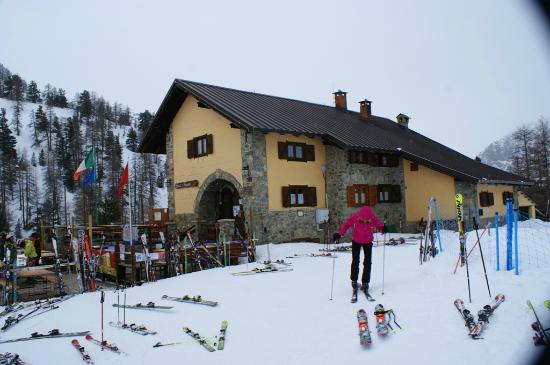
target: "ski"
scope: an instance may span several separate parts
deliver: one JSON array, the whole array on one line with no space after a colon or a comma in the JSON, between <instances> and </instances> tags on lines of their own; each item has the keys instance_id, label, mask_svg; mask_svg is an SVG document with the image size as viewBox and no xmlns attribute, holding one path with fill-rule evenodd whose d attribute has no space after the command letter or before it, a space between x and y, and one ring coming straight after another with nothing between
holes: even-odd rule
<instances>
[{"instance_id":1,"label":"ski","mask_svg":"<svg viewBox=\"0 0 550 365\"><path fill-rule=\"evenodd\" d=\"M465 322L465 326L469 327L468 328L468 332L472 331L475 325L475 321L473 316L469 310L465 308L465 307L464 303L462 299L457 299L453 302L456 308L459 312Z\"/></svg>"},{"instance_id":2,"label":"ski","mask_svg":"<svg viewBox=\"0 0 550 365\"><path fill-rule=\"evenodd\" d=\"M65 290L63 278L63 275L61 271L61 263L59 255L58 248L57 240L54 236L52 239L52 245L54 249L55 262L55 266L54 267L57 284L59 292L59 295L66 295Z\"/></svg>"},{"instance_id":3,"label":"ski","mask_svg":"<svg viewBox=\"0 0 550 365\"><path fill-rule=\"evenodd\" d=\"M87 284L89 285L89 290L92 292L96 290L95 281L95 275L96 277L95 268L95 259L92 248L92 244L89 240L88 234L83 234L84 254L85 254L84 258L86 273Z\"/></svg>"},{"instance_id":4,"label":"ski","mask_svg":"<svg viewBox=\"0 0 550 365\"><path fill-rule=\"evenodd\" d=\"M377 304L375 308L374 314L376 319L376 325L377 333L380 335L386 335L388 332L388 328L385 314L386 312L381 304Z\"/></svg>"},{"instance_id":5,"label":"ski","mask_svg":"<svg viewBox=\"0 0 550 365\"><path fill-rule=\"evenodd\" d=\"M28 337L0 341L0 344L7 343L19 342L32 340L48 338L67 337L71 337L86 336L90 331L75 332L63 333L57 329L53 329L46 334L42 334L35 332Z\"/></svg>"},{"instance_id":6,"label":"ski","mask_svg":"<svg viewBox=\"0 0 550 365\"><path fill-rule=\"evenodd\" d=\"M178 302L182 302L189 303L206 305L211 306L217 306L218 302L214 301L205 300L199 295L193 296L185 295L182 297L175 297L164 295L160 298L164 300L169 300Z\"/></svg>"},{"instance_id":7,"label":"ski","mask_svg":"<svg viewBox=\"0 0 550 365\"><path fill-rule=\"evenodd\" d=\"M225 338L228 325L228 321L227 320L223 320L221 323L220 332L218 336L218 339L217 350L223 350L225 345Z\"/></svg>"},{"instance_id":8,"label":"ski","mask_svg":"<svg viewBox=\"0 0 550 365\"><path fill-rule=\"evenodd\" d=\"M201 345L206 349L211 352L215 351L215 348L209 343L207 339L201 336L197 333L192 331L192 330L187 327L183 327L183 331L188 334L193 338Z\"/></svg>"},{"instance_id":9,"label":"ski","mask_svg":"<svg viewBox=\"0 0 550 365\"><path fill-rule=\"evenodd\" d=\"M90 335L88 334L85 336L86 340L87 340L99 346L103 349L105 349L109 350L118 354L123 354L120 350L116 345L108 343L107 341L100 341L94 338Z\"/></svg>"},{"instance_id":10,"label":"ski","mask_svg":"<svg viewBox=\"0 0 550 365\"><path fill-rule=\"evenodd\" d=\"M364 309L360 309L357 313L357 317L359 329L360 344L363 345L371 344L372 340L370 332L368 325L367 315L365 310Z\"/></svg>"},{"instance_id":11,"label":"ski","mask_svg":"<svg viewBox=\"0 0 550 365\"><path fill-rule=\"evenodd\" d=\"M365 295L368 301L370 302L374 302L375 300L376 299L372 297L368 291L369 290L365 290L361 289L361 290Z\"/></svg>"},{"instance_id":12,"label":"ski","mask_svg":"<svg viewBox=\"0 0 550 365\"><path fill-rule=\"evenodd\" d=\"M113 327L130 331L144 336L147 335L153 335L157 334L157 332L149 330L144 325L128 324L124 324L119 322L117 323L113 322L109 322L109 325Z\"/></svg>"},{"instance_id":13,"label":"ski","mask_svg":"<svg viewBox=\"0 0 550 365\"><path fill-rule=\"evenodd\" d=\"M291 258L310 257L324 257L333 258L338 256L335 253L331 252L323 252L321 253L311 253L299 254L295 254L292 256L286 256L286 258Z\"/></svg>"},{"instance_id":14,"label":"ski","mask_svg":"<svg viewBox=\"0 0 550 365\"><path fill-rule=\"evenodd\" d=\"M6 331L9 328L25 319L31 318L36 316L50 311L59 308L59 307L52 304L47 306L48 307L43 307L40 305L32 309L28 312L24 314L20 313L17 316L13 315L7 318L6 319L4 324L1 328L2 331Z\"/></svg>"},{"instance_id":15,"label":"ski","mask_svg":"<svg viewBox=\"0 0 550 365\"><path fill-rule=\"evenodd\" d=\"M549 309L550 309L550 300L545 300L544 302L544 306Z\"/></svg>"},{"instance_id":16,"label":"ski","mask_svg":"<svg viewBox=\"0 0 550 365\"><path fill-rule=\"evenodd\" d=\"M231 274L235 276L241 276L258 274L267 273L279 272L292 271L293 269L294 268L287 267L279 268L272 264L268 264L270 265L267 265L263 268L255 268L249 271L238 272L232 273Z\"/></svg>"},{"instance_id":17,"label":"ski","mask_svg":"<svg viewBox=\"0 0 550 365\"><path fill-rule=\"evenodd\" d=\"M543 326L530 300L527 300L526 303L528 307L532 310L536 320L532 325L533 330L537 333L535 335L533 338L535 345L539 345L550 344L550 340L547 335Z\"/></svg>"},{"instance_id":18,"label":"ski","mask_svg":"<svg viewBox=\"0 0 550 365\"><path fill-rule=\"evenodd\" d=\"M489 318L497 307L505 300L505 295L501 294L496 295L492 304L484 306L483 309L478 312L478 319L475 325L469 334L473 339L482 339L479 336L487 324Z\"/></svg>"},{"instance_id":19,"label":"ski","mask_svg":"<svg viewBox=\"0 0 550 365\"><path fill-rule=\"evenodd\" d=\"M28 365L26 362L22 361L19 355L7 352L5 353L0 353L0 365Z\"/></svg>"},{"instance_id":20,"label":"ski","mask_svg":"<svg viewBox=\"0 0 550 365\"><path fill-rule=\"evenodd\" d=\"M146 304L138 303L135 305L125 305L113 304L112 306L116 308L116 307L120 308L133 309L154 310L168 310L174 308L171 306L159 306L152 302L150 302Z\"/></svg>"},{"instance_id":21,"label":"ski","mask_svg":"<svg viewBox=\"0 0 550 365\"><path fill-rule=\"evenodd\" d=\"M94 364L90 356L86 351L84 347L80 345L79 341L75 339L74 338L71 342L71 343L79 353L84 361L88 364Z\"/></svg>"}]
</instances>

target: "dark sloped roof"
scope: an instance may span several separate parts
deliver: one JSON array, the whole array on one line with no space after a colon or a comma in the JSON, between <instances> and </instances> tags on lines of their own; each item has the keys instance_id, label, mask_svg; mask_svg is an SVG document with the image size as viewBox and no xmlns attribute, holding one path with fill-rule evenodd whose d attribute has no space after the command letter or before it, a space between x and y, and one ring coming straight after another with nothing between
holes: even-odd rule
<instances>
[{"instance_id":1,"label":"dark sloped roof","mask_svg":"<svg viewBox=\"0 0 550 365\"><path fill-rule=\"evenodd\" d=\"M176 79L163 101L150 128L140 144L139 151L146 153L165 153L166 143L166 135L172 121L187 95L192 95L200 101L223 115L238 127L251 131L289 133L323 137L325 141L343 148L380 151L394 153L460 179L492 183L504 183L530 186L532 182L517 175L489 166L463 155L412 130L400 126L395 122L386 118L375 116L364 119L356 111L342 111L334 107L205 84Z\"/></svg>"}]
</instances>

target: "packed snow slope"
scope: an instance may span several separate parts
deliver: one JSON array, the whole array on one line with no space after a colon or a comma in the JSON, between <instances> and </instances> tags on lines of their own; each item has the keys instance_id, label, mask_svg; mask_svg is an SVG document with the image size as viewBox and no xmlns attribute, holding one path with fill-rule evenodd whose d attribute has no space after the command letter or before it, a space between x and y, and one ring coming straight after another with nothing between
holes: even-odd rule
<instances>
[{"instance_id":1,"label":"packed snow slope","mask_svg":"<svg viewBox=\"0 0 550 365\"><path fill-rule=\"evenodd\" d=\"M230 274L263 265L247 264L192 273L127 289L128 304L153 302L175 307L169 311L126 310L126 322L145 325L159 334L152 336L143 336L108 326L107 321L117 321L117 309L111 306L117 302L117 293L110 291L105 294L105 339L116 344L129 355L118 355L104 350L80 337L81 342L97 364L171 364L178 363L201 364L397 364L528 364L541 350L533 346L531 324L535 319L524 303L530 298L546 326L550 320L550 311L541 304L549 298L550 268L522 268L518 277L511 271L495 271L494 266L486 257L487 270L493 296L504 293L507 299L494 313L483 335L484 339L475 341L468 337L466 327L453 304L454 298L462 298L468 308L475 313L490 301L479 255L471 254L469 267L473 301L469 304L465 268L459 268L456 274L452 273L457 258L458 240L456 233L442 232L443 253L419 266L419 245L382 246L383 236L377 235L378 244L374 247L371 292L377 301L369 303L362 294L356 304L350 304L351 287L349 279L350 253L338 253L338 258L312 257L286 258L296 254L317 253L324 245L308 243L270 244L269 251L271 260L282 259L293 264L293 271L242 276L234 276ZM2 340L27 336L34 332L43 333L55 328L65 332L91 330L95 338L100 338L100 294L96 292L79 295L60 304L60 309L26 320L0 334ZM0 352L16 352L30 364L83 364L78 352L70 345L70 338L38 340L0 345ZM225 350L210 353L182 332L182 326L187 326L214 341L222 320L229 320ZM381 303L387 308L393 308L403 330L381 337L376 334L373 312L376 303ZM360 347L357 328L356 311L362 307L368 312L373 341L370 346ZM214 307L160 300L163 294L177 296L200 294L206 299L219 301L219 305ZM495 230L482 241L485 255L490 255ZM152 348L156 342L170 342L186 340L183 344L168 347ZM260 261L268 258L267 244L259 247ZM475 234L469 233L468 244L473 245ZM334 286L331 300L331 281L334 264ZM531 244L525 240L522 247Z\"/></svg>"}]
</instances>

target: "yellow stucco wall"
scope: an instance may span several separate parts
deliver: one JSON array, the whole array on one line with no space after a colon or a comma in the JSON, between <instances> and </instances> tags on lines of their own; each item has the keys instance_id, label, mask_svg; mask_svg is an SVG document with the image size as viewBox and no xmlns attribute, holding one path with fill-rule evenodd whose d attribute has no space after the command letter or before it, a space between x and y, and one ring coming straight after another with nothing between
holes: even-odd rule
<instances>
[{"instance_id":1,"label":"yellow stucco wall","mask_svg":"<svg viewBox=\"0 0 550 365\"><path fill-rule=\"evenodd\" d=\"M193 213L193 208L198 190L205 179L217 169L221 169L231 174L242 184L242 164L240 130L230 127L230 121L211 109L197 107L197 99L188 95L172 122L173 144L173 153L174 179L173 184L192 180L198 180L200 186L190 188L174 189L175 214ZM213 153L203 157L188 159L187 154L187 140L206 134L213 134Z\"/></svg>"},{"instance_id":2,"label":"yellow stucco wall","mask_svg":"<svg viewBox=\"0 0 550 365\"><path fill-rule=\"evenodd\" d=\"M479 208L483 210L483 215L479 216L483 218L493 217L497 211L501 216L506 214L506 206L507 205L503 204L502 194L504 191L513 192L513 187L509 185L500 185L478 184L477 187L477 203ZM482 207L480 203L480 198L478 194L482 192L488 192L493 193L494 201L494 205L487 207Z\"/></svg>"},{"instance_id":3,"label":"yellow stucco wall","mask_svg":"<svg viewBox=\"0 0 550 365\"><path fill-rule=\"evenodd\" d=\"M276 133L268 133L266 137L267 177L268 184L269 210L276 211L287 209L305 209L303 208L284 208L282 205L282 187L290 185L302 185L315 186L317 195L317 207L326 207L325 196L325 184L322 172L321 167L325 162L325 149L321 137L311 138L303 136L283 135ZM283 142L296 142L314 145L315 153L315 161L302 162L296 161L289 161L278 158L278 141Z\"/></svg>"},{"instance_id":4,"label":"yellow stucco wall","mask_svg":"<svg viewBox=\"0 0 550 365\"><path fill-rule=\"evenodd\" d=\"M428 212L428 203L431 196L435 197L438 204L438 215L440 219L453 219L456 217L454 200L455 192L454 178L431 169L425 166L419 164L418 171L410 171L411 162L407 160L403 159L405 187L406 221L419 221L422 217L426 220Z\"/></svg>"},{"instance_id":5,"label":"yellow stucco wall","mask_svg":"<svg viewBox=\"0 0 550 365\"><path fill-rule=\"evenodd\" d=\"M529 207L529 217L531 218L535 218L536 216L535 205L533 201L525 195L524 194L523 192L519 191L518 194L518 199L519 207Z\"/></svg>"}]
</instances>

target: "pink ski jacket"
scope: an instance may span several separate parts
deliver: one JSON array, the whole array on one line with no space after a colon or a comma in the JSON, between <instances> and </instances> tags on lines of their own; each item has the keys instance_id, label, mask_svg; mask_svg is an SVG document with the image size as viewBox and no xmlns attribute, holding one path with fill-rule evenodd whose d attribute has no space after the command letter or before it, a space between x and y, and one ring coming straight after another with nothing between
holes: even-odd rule
<instances>
[{"instance_id":1,"label":"pink ski jacket","mask_svg":"<svg viewBox=\"0 0 550 365\"><path fill-rule=\"evenodd\" d=\"M363 206L361 209L354 213L346 220L343 223L339 230L340 235L343 236L350 227L353 226L352 239L355 242L359 244L370 244L373 240L373 230L375 227L378 231L382 230L383 225L378 218L373 212L369 206Z\"/></svg>"}]
</instances>

